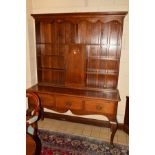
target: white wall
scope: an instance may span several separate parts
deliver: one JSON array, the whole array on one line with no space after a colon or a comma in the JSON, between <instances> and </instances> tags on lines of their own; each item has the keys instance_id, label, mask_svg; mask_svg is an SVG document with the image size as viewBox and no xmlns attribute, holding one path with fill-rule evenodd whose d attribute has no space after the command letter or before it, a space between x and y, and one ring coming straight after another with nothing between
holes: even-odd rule
<instances>
[{"instance_id":1,"label":"white wall","mask_svg":"<svg viewBox=\"0 0 155 155\"><path fill-rule=\"evenodd\" d=\"M27 22L26 23L26 87L30 87L31 85L31 80L30 65L30 56L29 41L29 36L28 27L29 23ZM28 19L30 11L30 1L27 1L27 5L26 20L28 21Z\"/></svg>"},{"instance_id":2,"label":"white wall","mask_svg":"<svg viewBox=\"0 0 155 155\"><path fill-rule=\"evenodd\" d=\"M36 63L35 50L35 38L34 25L34 21L32 17L29 15L32 13L54 13L59 12L57 13L66 12L95 12L116 11L128 11L128 0L27 0L27 53L27 79L26 83L28 88L36 83L37 83ZM126 96L129 95L129 87L128 83L129 79L129 72L128 74L129 66L129 53L128 38L129 34L128 25L129 25L128 20L128 15L125 17L124 24L123 39L120 66L120 70L118 88L120 90L121 102L119 102L117 119L118 118L118 123L123 123L125 110L125 106ZM100 118L97 115L96 118Z\"/></svg>"},{"instance_id":3,"label":"white wall","mask_svg":"<svg viewBox=\"0 0 155 155\"><path fill-rule=\"evenodd\" d=\"M36 52L35 43L35 28L34 21L32 17L30 15L32 12L33 8L32 4L32 0L28 0L26 1L27 3L27 9L26 18L27 22L26 37L27 37L26 42L27 53L26 56L27 56L26 59L27 65L26 65L27 67L26 72L27 70L26 83L26 87L28 88L33 85L37 83L37 79L36 62L36 57L35 50Z\"/></svg>"}]
</instances>

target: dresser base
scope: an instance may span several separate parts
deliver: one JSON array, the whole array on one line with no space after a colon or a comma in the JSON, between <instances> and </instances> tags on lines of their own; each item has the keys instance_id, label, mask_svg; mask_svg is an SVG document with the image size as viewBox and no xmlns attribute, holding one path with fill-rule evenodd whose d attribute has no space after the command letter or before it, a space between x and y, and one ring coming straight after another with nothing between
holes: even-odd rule
<instances>
[{"instance_id":1,"label":"dresser base","mask_svg":"<svg viewBox=\"0 0 155 155\"><path fill-rule=\"evenodd\" d=\"M57 119L66 120L69 118L72 122L91 124L97 125L98 121L94 119L83 118L77 116L87 115L98 115L105 116L107 117L109 122L105 123L107 127L111 128L111 135L110 142L113 146L113 141L118 125L116 118L117 114L117 107L119 99L119 92L116 90L92 91L94 90L82 90L70 88L60 87L43 86L35 85L27 90L27 91L31 91L35 93L39 96L41 102L42 108L42 119L50 115L51 116L52 115L48 113L44 113L44 108L46 108L57 112L62 114L59 115L53 114ZM61 115L63 114L70 110L74 115L78 115L73 117L69 117L65 115ZM101 121L102 126L104 126L104 121Z\"/></svg>"},{"instance_id":2,"label":"dresser base","mask_svg":"<svg viewBox=\"0 0 155 155\"><path fill-rule=\"evenodd\" d=\"M113 145L113 141L115 134L117 130L118 129L123 130L123 126L125 125L116 122L115 124L115 122L111 122L104 120L98 120L94 119L86 118L79 117L66 115L53 113L49 112L43 112L42 115L42 120L44 120L44 118L47 118L59 120L72 122L76 123L80 123L84 124L93 125L97 126L102 127L110 128L112 133L111 134L110 141L111 145Z\"/></svg>"}]
</instances>

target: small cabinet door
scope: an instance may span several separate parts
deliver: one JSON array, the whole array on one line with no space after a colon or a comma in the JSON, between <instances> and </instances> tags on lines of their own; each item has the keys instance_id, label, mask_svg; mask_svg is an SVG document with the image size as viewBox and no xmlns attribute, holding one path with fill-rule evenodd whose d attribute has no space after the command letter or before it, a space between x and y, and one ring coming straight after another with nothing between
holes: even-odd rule
<instances>
[{"instance_id":1,"label":"small cabinet door","mask_svg":"<svg viewBox=\"0 0 155 155\"><path fill-rule=\"evenodd\" d=\"M84 46L80 45L78 45L72 44L74 45L69 45L69 47L67 51L66 52L65 58L66 62L66 71L65 80L65 84L71 86L84 86L85 82L85 53Z\"/></svg>"}]
</instances>

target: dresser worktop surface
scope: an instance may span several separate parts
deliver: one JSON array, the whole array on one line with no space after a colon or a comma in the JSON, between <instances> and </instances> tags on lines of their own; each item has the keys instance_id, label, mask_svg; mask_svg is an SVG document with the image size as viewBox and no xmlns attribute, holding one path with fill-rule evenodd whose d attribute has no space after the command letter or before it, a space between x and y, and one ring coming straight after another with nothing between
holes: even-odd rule
<instances>
[{"instance_id":1,"label":"dresser worktop surface","mask_svg":"<svg viewBox=\"0 0 155 155\"><path fill-rule=\"evenodd\" d=\"M115 101L120 101L119 91L114 89L106 89L102 91L88 90L81 89L69 88L64 87L48 86L44 86L36 84L37 85L35 85L28 89L29 90L34 92L47 93L54 93L66 95L70 95L82 97L95 98L108 100Z\"/></svg>"}]
</instances>

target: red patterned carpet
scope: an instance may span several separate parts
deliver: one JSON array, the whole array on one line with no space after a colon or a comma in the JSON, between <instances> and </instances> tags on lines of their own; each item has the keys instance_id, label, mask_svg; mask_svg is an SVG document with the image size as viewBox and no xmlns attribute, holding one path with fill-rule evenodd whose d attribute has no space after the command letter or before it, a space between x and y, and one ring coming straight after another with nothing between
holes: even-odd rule
<instances>
[{"instance_id":1,"label":"red patterned carpet","mask_svg":"<svg viewBox=\"0 0 155 155\"><path fill-rule=\"evenodd\" d=\"M50 131L39 129L38 134L41 140L42 146L41 155L128 155L129 153L128 146L121 145L117 144L114 144L114 148L111 148L110 144L109 143L104 141L100 141L96 139L78 136L71 135L57 132Z\"/></svg>"}]
</instances>

